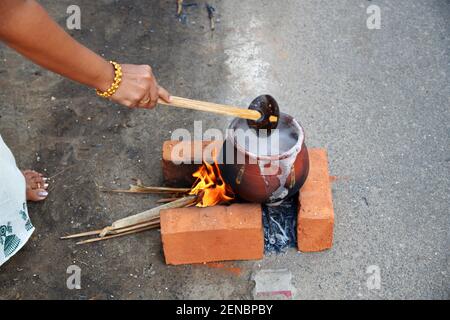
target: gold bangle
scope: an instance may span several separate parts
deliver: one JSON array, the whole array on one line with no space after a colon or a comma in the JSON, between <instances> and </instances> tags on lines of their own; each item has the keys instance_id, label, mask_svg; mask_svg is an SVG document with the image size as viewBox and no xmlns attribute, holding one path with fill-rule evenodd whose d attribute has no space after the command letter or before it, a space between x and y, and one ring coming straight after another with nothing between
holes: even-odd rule
<instances>
[{"instance_id":1,"label":"gold bangle","mask_svg":"<svg viewBox=\"0 0 450 320\"><path fill-rule=\"evenodd\" d=\"M96 90L97 95L98 95L104 98L108 98L112 96L117 90L118 89L122 79L122 74L121 67L119 63L112 61L108 61L114 66L115 74L114 81L110 87L110 88L103 92L97 89Z\"/></svg>"}]
</instances>

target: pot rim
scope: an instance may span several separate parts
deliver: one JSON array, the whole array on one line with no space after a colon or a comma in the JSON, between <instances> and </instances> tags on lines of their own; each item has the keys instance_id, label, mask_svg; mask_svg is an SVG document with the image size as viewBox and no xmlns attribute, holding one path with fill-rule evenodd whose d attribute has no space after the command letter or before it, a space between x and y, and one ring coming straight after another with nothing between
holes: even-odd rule
<instances>
[{"instance_id":1,"label":"pot rim","mask_svg":"<svg viewBox=\"0 0 450 320\"><path fill-rule=\"evenodd\" d=\"M276 155L257 155L247 150L242 146L238 144L235 138L235 132L236 129L233 128L240 119L236 118L229 124L229 129L233 129L234 134L232 136L229 130L227 131L227 135L226 139L232 139L233 144L238 150L251 157L258 160L271 160L269 161L277 160L281 160L290 157L293 153L297 154L301 152L302 148L305 138L305 136L303 128L297 120L293 117L288 114L280 112L280 117L282 116L290 119L292 124L293 124L295 129L297 129L299 138L295 144L291 148L284 152L280 154Z\"/></svg>"}]
</instances>

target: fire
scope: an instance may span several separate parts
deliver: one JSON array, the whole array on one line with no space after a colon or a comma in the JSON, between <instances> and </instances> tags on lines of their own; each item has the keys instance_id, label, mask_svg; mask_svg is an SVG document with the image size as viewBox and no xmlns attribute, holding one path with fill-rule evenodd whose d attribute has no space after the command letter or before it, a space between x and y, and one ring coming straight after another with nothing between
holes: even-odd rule
<instances>
[{"instance_id":1,"label":"fire","mask_svg":"<svg viewBox=\"0 0 450 320\"><path fill-rule=\"evenodd\" d=\"M232 200L234 197L231 187L225 183L222 177L216 158L214 156L214 162L212 165L206 162L192 175L197 178L189 194L192 195L199 195L199 200L196 206L203 207L213 206L219 203Z\"/></svg>"}]
</instances>

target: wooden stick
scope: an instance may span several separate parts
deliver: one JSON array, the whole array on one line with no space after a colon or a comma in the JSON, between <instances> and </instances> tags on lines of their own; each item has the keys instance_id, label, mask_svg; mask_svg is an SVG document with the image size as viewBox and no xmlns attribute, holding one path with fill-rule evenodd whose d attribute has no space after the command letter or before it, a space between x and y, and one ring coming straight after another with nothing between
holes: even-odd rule
<instances>
[{"instance_id":1,"label":"wooden stick","mask_svg":"<svg viewBox=\"0 0 450 320\"><path fill-rule=\"evenodd\" d=\"M158 100L158 103L164 105L177 107L209 112L241 118L252 120L257 120L261 118L261 113L255 110L245 109L237 107L196 100L189 99L175 96L171 96L172 102L168 103L161 99ZM274 122L278 121L276 116L270 116L270 121Z\"/></svg>"},{"instance_id":2,"label":"wooden stick","mask_svg":"<svg viewBox=\"0 0 450 320\"><path fill-rule=\"evenodd\" d=\"M180 16L182 12L183 6L183 0L177 0L177 15Z\"/></svg>"},{"instance_id":3,"label":"wooden stick","mask_svg":"<svg viewBox=\"0 0 450 320\"><path fill-rule=\"evenodd\" d=\"M128 227L117 229L107 229L109 230L103 233L102 231L99 235L99 237L104 237L108 235L118 234L130 231L139 229L144 227L153 226L158 226L160 225L160 221L159 219L156 219L152 220L148 221L150 222L141 223Z\"/></svg>"},{"instance_id":4,"label":"wooden stick","mask_svg":"<svg viewBox=\"0 0 450 320\"><path fill-rule=\"evenodd\" d=\"M163 198L156 201L158 203L166 203L171 202L175 200L179 199L179 197L173 197L171 198Z\"/></svg>"},{"instance_id":5,"label":"wooden stick","mask_svg":"<svg viewBox=\"0 0 450 320\"><path fill-rule=\"evenodd\" d=\"M47 178L49 180L53 179L54 178L67 170L75 166L76 164L72 165L71 165L65 168L53 175Z\"/></svg>"},{"instance_id":6,"label":"wooden stick","mask_svg":"<svg viewBox=\"0 0 450 320\"><path fill-rule=\"evenodd\" d=\"M186 208L191 207L196 205L196 203L194 202L190 203L189 203L183 207Z\"/></svg>"},{"instance_id":7,"label":"wooden stick","mask_svg":"<svg viewBox=\"0 0 450 320\"><path fill-rule=\"evenodd\" d=\"M103 237L94 238L81 241L77 242L76 244L78 245L90 243L94 242L101 241L109 239L123 236L131 234L138 233L144 231L153 229L157 227L159 225L152 225L154 226L150 226L142 228L141 228L134 230L117 234L110 235Z\"/></svg>"},{"instance_id":8,"label":"wooden stick","mask_svg":"<svg viewBox=\"0 0 450 320\"><path fill-rule=\"evenodd\" d=\"M151 209L116 221L111 225L109 229L112 230L128 227L134 225L145 222L152 219L159 218L160 210L174 208L178 208L183 207L191 203L195 202L198 196L192 195L186 196L181 198L157 207Z\"/></svg>"},{"instance_id":9,"label":"wooden stick","mask_svg":"<svg viewBox=\"0 0 450 320\"><path fill-rule=\"evenodd\" d=\"M83 237L87 236L100 234L100 232L104 229L98 229L100 230L96 230L79 233L65 236L60 237L61 240L70 239L74 238Z\"/></svg>"},{"instance_id":10,"label":"wooden stick","mask_svg":"<svg viewBox=\"0 0 450 320\"><path fill-rule=\"evenodd\" d=\"M148 226L154 225L158 225L159 223L159 218L155 218L155 219L142 223L132 226L120 229L111 229L110 228L109 233L104 234L116 234L136 229ZM64 236L60 237L61 240L71 239L76 238L94 235L99 235L106 229L104 228L102 229L95 230Z\"/></svg>"},{"instance_id":11,"label":"wooden stick","mask_svg":"<svg viewBox=\"0 0 450 320\"><path fill-rule=\"evenodd\" d=\"M107 235L123 233L128 231L135 230L142 227L159 225L159 216L160 210L172 208L184 207L195 203L197 196L186 196L165 204L140 213L115 221L113 224L102 229L89 231L60 237L62 240L88 236L93 235L98 235L102 238L106 237Z\"/></svg>"},{"instance_id":12,"label":"wooden stick","mask_svg":"<svg viewBox=\"0 0 450 320\"><path fill-rule=\"evenodd\" d=\"M160 187L144 186L134 185L130 185L130 189L104 189L100 191L105 192L127 193L187 193L192 189L188 188L180 188Z\"/></svg>"}]
</instances>

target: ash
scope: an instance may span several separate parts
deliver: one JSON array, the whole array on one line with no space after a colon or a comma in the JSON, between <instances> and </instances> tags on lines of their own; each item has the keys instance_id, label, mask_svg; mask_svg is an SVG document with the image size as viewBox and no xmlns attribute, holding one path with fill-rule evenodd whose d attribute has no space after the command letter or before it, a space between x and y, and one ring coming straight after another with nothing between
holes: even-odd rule
<instances>
[{"instance_id":1,"label":"ash","mask_svg":"<svg viewBox=\"0 0 450 320\"><path fill-rule=\"evenodd\" d=\"M285 252L290 247L296 247L297 238L296 237L298 198L298 193L285 200L277 206L271 206L264 204L262 205L263 213L264 237L265 253L277 252L275 253Z\"/></svg>"}]
</instances>

